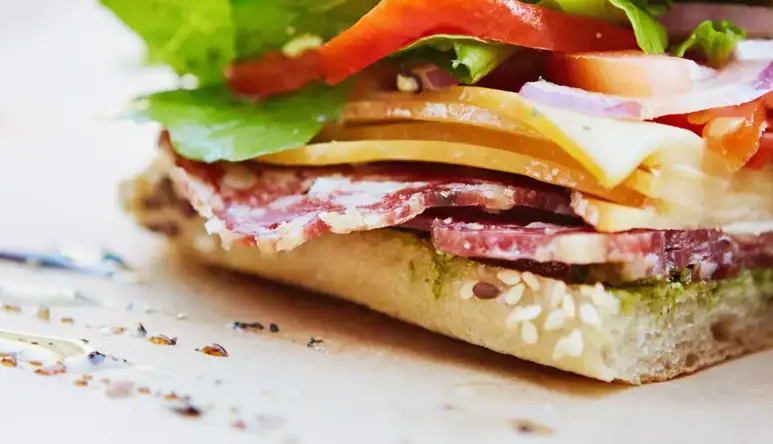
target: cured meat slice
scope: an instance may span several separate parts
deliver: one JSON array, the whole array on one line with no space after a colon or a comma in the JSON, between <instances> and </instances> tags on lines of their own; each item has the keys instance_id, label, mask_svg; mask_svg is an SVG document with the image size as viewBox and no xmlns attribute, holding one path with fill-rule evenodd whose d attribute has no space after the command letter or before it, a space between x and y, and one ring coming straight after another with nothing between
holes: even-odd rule
<instances>
[{"instance_id":1,"label":"cured meat slice","mask_svg":"<svg viewBox=\"0 0 773 444\"><path fill-rule=\"evenodd\" d=\"M587 264L612 262L628 263L640 260L651 254L656 254L664 250L665 240L665 231L646 231L610 234L594 232L591 228L563 226L538 222L525 225L508 223L488 223L459 221L452 218L434 220L431 229L433 242L438 249L451 254L469 257L481 257L513 261L527 259L543 262L560 262L570 264Z\"/></svg>"},{"instance_id":2,"label":"cured meat slice","mask_svg":"<svg viewBox=\"0 0 773 444\"><path fill-rule=\"evenodd\" d=\"M548 224L539 222L522 224L498 221L487 218L460 220L451 217L429 221L423 217L411 222L415 228L428 227L434 245L438 250L455 255L480 259L504 260L512 263L528 261L545 264L566 265L625 265L615 271L628 277L640 278L669 276L677 271L692 268L697 278L727 277L741 268L767 266L773 261L773 250L769 247L773 233L740 236L727 234L717 229L704 229L684 231L668 230L637 230L619 233L598 233L589 227Z\"/></svg>"},{"instance_id":3,"label":"cured meat slice","mask_svg":"<svg viewBox=\"0 0 773 444\"><path fill-rule=\"evenodd\" d=\"M471 169L432 165L378 164L317 168L289 168L252 163L234 164L206 164L194 162L178 157L171 177L201 215L210 219L207 225L210 232L220 232L224 240L256 245L265 252L288 251L324 233L346 233L401 225L432 207L477 207L493 213L523 207L572 217L569 191L521 177Z\"/></svg>"}]
</instances>

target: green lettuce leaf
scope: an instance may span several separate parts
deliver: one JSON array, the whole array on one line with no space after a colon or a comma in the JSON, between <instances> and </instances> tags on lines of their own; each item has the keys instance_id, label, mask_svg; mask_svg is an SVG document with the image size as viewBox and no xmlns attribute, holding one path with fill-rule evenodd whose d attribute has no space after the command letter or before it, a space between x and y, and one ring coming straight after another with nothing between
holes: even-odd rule
<instances>
[{"instance_id":1,"label":"green lettuce leaf","mask_svg":"<svg viewBox=\"0 0 773 444\"><path fill-rule=\"evenodd\" d=\"M432 63L448 71L462 83L469 84L474 84L488 74L501 63L513 54L517 47L499 43L493 43L472 37L449 35L436 35L427 38L423 38L396 54L398 58L409 60L419 60Z\"/></svg>"},{"instance_id":2,"label":"green lettuce leaf","mask_svg":"<svg viewBox=\"0 0 773 444\"><path fill-rule=\"evenodd\" d=\"M168 129L176 152L187 158L206 162L223 161L235 162L247 160L258 156L301 147L314 137L326 123L337 119L350 89L350 82L345 82L334 87L318 84L312 85L291 94L275 96L259 102L239 98L230 93L226 87L221 85L206 86L195 90L176 90L157 93L136 99L127 115L139 122L156 122Z\"/></svg>"},{"instance_id":3,"label":"green lettuce leaf","mask_svg":"<svg viewBox=\"0 0 773 444\"><path fill-rule=\"evenodd\" d=\"M690 50L698 50L710 66L719 67L723 65L730 56L736 43L746 38L746 32L731 22L724 20L712 21L711 20L700 23L687 39L672 50L672 54L678 57L683 57Z\"/></svg>"},{"instance_id":4,"label":"green lettuce leaf","mask_svg":"<svg viewBox=\"0 0 773 444\"><path fill-rule=\"evenodd\" d=\"M168 65L179 74L191 74L197 77L202 85L221 81L224 67L236 56L233 44L235 32L231 16L231 10L228 0L101 0L102 4L110 10L146 42L148 50L149 63Z\"/></svg>"},{"instance_id":5,"label":"green lettuce leaf","mask_svg":"<svg viewBox=\"0 0 773 444\"><path fill-rule=\"evenodd\" d=\"M350 26L377 4L379 0L100 0L103 5L110 10L140 37L144 40L148 49L149 63L169 65L176 73L193 75L204 85L223 82L223 69L234 60L257 56L269 50L277 50L298 35L315 35L327 40Z\"/></svg>"},{"instance_id":6,"label":"green lettuce leaf","mask_svg":"<svg viewBox=\"0 0 773 444\"><path fill-rule=\"evenodd\" d=\"M233 16L236 32L236 52L239 59L253 57L271 50L277 50L297 35L311 35L318 36L324 41L328 40L352 25L377 4L380 0L230 0L233 10Z\"/></svg>"},{"instance_id":7,"label":"green lettuce leaf","mask_svg":"<svg viewBox=\"0 0 773 444\"><path fill-rule=\"evenodd\" d=\"M128 115L140 122L152 121L169 130L176 151L184 157L207 162L222 160L236 162L262 155L303 146L319 132L325 123L336 118L345 103L349 82L333 87L317 84L292 93L257 102L241 99L231 94L224 84L224 68L232 61L279 49L297 36L314 35L326 40L350 26L376 4L379 0L99 0L146 42L150 62L169 66L180 75L186 74L198 77L200 89L167 91L139 98Z\"/></svg>"},{"instance_id":8,"label":"green lettuce leaf","mask_svg":"<svg viewBox=\"0 0 773 444\"><path fill-rule=\"evenodd\" d=\"M539 5L562 11L569 14L593 18L616 24L630 23L635 33L638 45L643 51L650 53L664 53L668 47L668 41L666 29L658 22L657 17L664 14L670 10L672 4L671 0L545 0Z\"/></svg>"},{"instance_id":9,"label":"green lettuce leaf","mask_svg":"<svg viewBox=\"0 0 773 444\"><path fill-rule=\"evenodd\" d=\"M665 53L668 47L668 36L665 27L656 19L656 14L661 14L667 11L665 4L655 2L652 6L644 0L609 0L609 3L623 11L632 25L638 45L642 51L649 53L658 54Z\"/></svg>"}]
</instances>

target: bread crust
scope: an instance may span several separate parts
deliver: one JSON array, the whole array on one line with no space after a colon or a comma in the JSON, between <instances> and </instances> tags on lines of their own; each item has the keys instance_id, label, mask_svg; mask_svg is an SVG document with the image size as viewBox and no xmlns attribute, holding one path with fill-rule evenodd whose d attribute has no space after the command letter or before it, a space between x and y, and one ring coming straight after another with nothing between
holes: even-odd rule
<instances>
[{"instance_id":1,"label":"bread crust","mask_svg":"<svg viewBox=\"0 0 773 444\"><path fill-rule=\"evenodd\" d=\"M600 285L567 285L560 281L439 254L429 242L410 232L388 229L323 236L288 252L266 254L251 246L233 246L225 251L216 236L206 234L203 219L180 210L179 204L149 209L142 203L155 193L168 165L154 167L124 185L124 204L140 224L150 228L172 224L177 228L165 232L176 246L197 259L213 265L259 276L347 300L409 323L501 353L604 381L621 381L632 384L666 380L769 345L773 330L773 309L761 294L735 294L713 307L683 307L693 318L689 323L669 318L665 320L641 307L625 312L617 296ZM483 292L477 283L488 287Z\"/></svg>"}]
</instances>

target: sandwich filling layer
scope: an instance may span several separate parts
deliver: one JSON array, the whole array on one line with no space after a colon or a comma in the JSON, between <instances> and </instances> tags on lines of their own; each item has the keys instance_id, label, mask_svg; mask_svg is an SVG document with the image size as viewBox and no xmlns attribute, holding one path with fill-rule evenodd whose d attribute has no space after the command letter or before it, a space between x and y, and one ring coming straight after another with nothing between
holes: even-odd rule
<instances>
[{"instance_id":1,"label":"sandwich filling layer","mask_svg":"<svg viewBox=\"0 0 773 444\"><path fill-rule=\"evenodd\" d=\"M147 172L124 185L124 206L148 229L162 233L204 261L342 297L430 329L523 358L605 380L619 379L634 383L666 379L763 346L772 328L773 268L744 269L732 277L712 280L664 279L614 284L590 284L570 283L540 274L538 268L525 266L514 268L507 262L492 263L441 253L421 231L398 228L387 228L343 234L326 234L291 251L267 254L250 245L232 245L228 251L218 247L217 236L205 234L204 221L176 189L165 167Z\"/></svg>"},{"instance_id":2,"label":"sandwich filling layer","mask_svg":"<svg viewBox=\"0 0 773 444\"><path fill-rule=\"evenodd\" d=\"M170 176L156 194L170 194L175 187L198 214L206 218L207 231L220 236L226 249L233 245L250 245L265 253L289 252L321 236L391 228L408 232L430 241L440 257L462 257L562 280L569 284L612 284L636 293L662 294L665 300L695 284L749 277L749 271L773 268L773 231L763 229L756 232L718 229L670 230L643 229L602 234L572 212L569 191L534 181L484 171L428 165L375 164L329 168L291 168L255 163L237 165L225 163L205 164L178 157L165 147L163 157L171 161ZM161 198L152 193L149 205Z\"/></svg>"}]
</instances>

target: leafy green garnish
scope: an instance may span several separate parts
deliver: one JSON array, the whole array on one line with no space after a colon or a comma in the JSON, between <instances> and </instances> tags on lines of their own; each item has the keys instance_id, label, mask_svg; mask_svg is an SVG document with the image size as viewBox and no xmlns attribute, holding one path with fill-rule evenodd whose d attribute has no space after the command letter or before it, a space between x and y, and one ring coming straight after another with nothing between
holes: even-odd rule
<instances>
[{"instance_id":1,"label":"leafy green garnish","mask_svg":"<svg viewBox=\"0 0 773 444\"><path fill-rule=\"evenodd\" d=\"M658 22L657 17L669 11L671 6L671 0L551 0L546 5L545 0L539 5L559 10L568 14L593 18L616 24L630 23L635 33L638 45L643 51L650 53L664 53L668 46L667 32L663 26Z\"/></svg>"},{"instance_id":2,"label":"leafy green garnish","mask_svg":"<svg viewBox=\"0 0 773 444\"><path fill-rule=\"evenodd\" d=\"M333 87L317 84L289 94L273 97L261 102L247 101L234 96L224 85L224 69L234 61L278 49L299 35L312 36L328 39L351 25L376 4L379 0L100 0L146 42L150 62L169 65L176 73L192 75L199 79L200 89L162 92L138 99L129 115L136 120L157 122L169 131L175 150L181 155L191 159L209 162L221 160L236 162L262 155L303 146L319 132L325 123L336 118L345 103L349 88L347 83Z\"/></svg>"},{"instance_id":3,"label":"leafy green garnish","mask_svg":"<svg viewBox=\"0 0 773 444\"><path fill-rule=\"evenodd\" d=\"M657 19L655 15L665 12L662 7L662 2L653 8L644 0L609 0L610 4L620 9L625 13L633 28L638 45L644 52L658 54L664 53L668 47L668 36L665 28Z\"/></svg>"},{"instance_id":4,"label":"leafy green garnish","mask_svg":"<svg viewBox=\"0 0 773 444\"><path fill-rule=\"evenodd\" d=\"M242 59L256 56L271 50L277 50L297 35L304 34L319 36L323 40L328 40L349 27L376 5L380 0L230 0L233 10L233 16L236 32L236 46L237 58Z\"/></svg>"},{"instance_id":5,"label":"leafy green garnish","mask_svg":"<svg viewBox=\"0 0 773 444\"><path fill-rule=\"evenodd\" d=\"M140 122L149 121L156 122L168 129L176 152L187 158L207 162L223 160L237 162L263 155L301 147L314 137L327 122L335 120L347 97L350 83L345 82L334 87L318 84L312 85L291 94L275 96L259 102L239 98L230 93L224 85L213 85L194 90L176 90L157 93L137 99L129 113L131 117Z\"/></svg>"},{"instance_id":6,"label":"leafy green garnish","mask_svg":"<svg viewBox=\"0 0 773 444\"><path fill-rule=\"evenodd\" d=\"M448 71L462 83L469 84L474 84L484 77L510 56L517 50L515 46L505 44L489 42L473 37L449 35L436 35L419 40L395 55L400 58L420 60L432 63Z\"/></svg>"},{"instance_id":7,"label":"leafy green garnish","mask_svg":"<svg viewBox=\"0 0 773 444\"><path fill-rule=\"evenodd\" d=\"M169 65L177 74L191 74L203 85L223 82L223 69L232 61L260 55L267 51L280 49L284 44L299 34L317 35L326 40L349 27L376 4L379 0L100 0L103 5L109 9L140 37L147 44L149 63Z\"/></svg>"},{"instance_id":8,"label":"leafy green garnish","mask_svg":"<svg viewBox=\"0 0 773 444\"><path fill-rule=\"evenodd\" d=\"M700 23L687 39L672 50L673 55L680 57L684 57L688 50L696 49L700 52L710 66L719 67L723 65L731 55L736 43L746 38L746 32L729 21L723 20L713 21L709 20Z\"/></svg>"},{"instance_id":9,"label":"leafy green garnish","mask_svg":"<svg viewBox=\"0 0 773 444\"><path fill-rule=\"evenodd\" d=\"M108 8L145 41L148 49L148 58L150 63L168 65L179 74L191 74L196 76L201 84L219 83L223 76L223 69L235 56L233 44L235 31L231 17L231 10L228 0L101 0L102 4Z\"/></svg>"}]
</instances>

